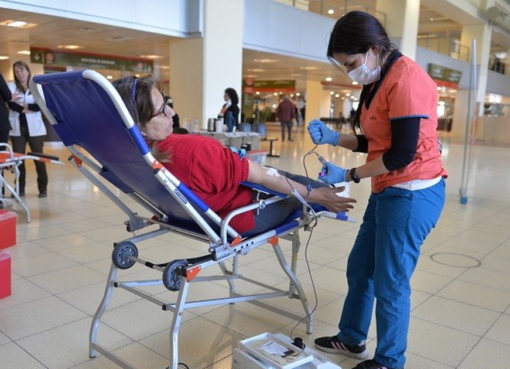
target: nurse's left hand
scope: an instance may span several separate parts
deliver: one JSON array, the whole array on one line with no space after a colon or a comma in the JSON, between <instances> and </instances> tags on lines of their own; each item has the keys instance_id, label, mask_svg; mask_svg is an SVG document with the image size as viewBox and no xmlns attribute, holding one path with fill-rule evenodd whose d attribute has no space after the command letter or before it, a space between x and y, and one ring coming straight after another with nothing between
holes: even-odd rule
<instances>
[{"instance_id":1,"label":"nurse's left hand","mask_svg":"<svg viewBox=\"0 0 510 369\"><path fill-rule=\"evenodd\" d=\"M346 176L347 170L343 168L339 167L335 165L330 162L326 162L322 168L318 178L322 181L329 184L333 184L347 181L346 180Z\"/></svg>"}]
</instances>

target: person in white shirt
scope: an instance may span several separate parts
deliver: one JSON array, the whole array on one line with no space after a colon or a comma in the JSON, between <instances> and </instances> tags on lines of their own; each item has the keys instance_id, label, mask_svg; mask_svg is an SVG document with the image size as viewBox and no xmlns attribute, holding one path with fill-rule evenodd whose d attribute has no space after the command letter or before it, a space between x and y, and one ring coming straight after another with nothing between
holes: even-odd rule
<instances>
[{"instance_id":1,"label":"person in white shirt","mask_svg":"<svg viewBox=\"0 0 510 369\"><path fill-rule=\"evenodd\" d=\"M28 65L23 61L16 61L13 65L14 82L9 83L9 88L12 93L12 101L8 102L10 110L9 119L11 127L10 135L13 151L22 154L26 153L26 144L28 143L32 152L37 153L43 153L44 141L47 133L46 129L39 106L35 102L34 98L28 86L31 77L31 73ZM35 165L37 174L37 181L40 199L47 196L47 191L48 177L45 163L41 161L35 161ZM19 180L19 196L25 195L26 171L24 163L19 166L20 173Z\"/></svg>"}]
</instances>

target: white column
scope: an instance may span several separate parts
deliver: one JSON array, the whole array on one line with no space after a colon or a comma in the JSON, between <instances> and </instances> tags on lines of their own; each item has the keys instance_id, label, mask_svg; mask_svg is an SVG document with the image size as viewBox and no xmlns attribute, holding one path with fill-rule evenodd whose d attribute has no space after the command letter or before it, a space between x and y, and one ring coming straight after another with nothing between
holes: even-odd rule
<instances>
[{"instance_id":1,"label":"white column","mask_svg":"<svg viewBox=\"0 0 510 369\"><path fill-rule=\"evenodd\" d=\"M420 6L420 0L378 0L376 6L377 10L386 14L386 23L385 27L389 37L393 40L400 40L399 45L399 50L405 55L415 60L417 41Z\"/></svg>"},{"instance_id":2,"label":"white column","mask_svg":"<svg viewBox=\"0 0 510 369\"><path fill-rule=\"evenodd\" d=\"M242 98L242 64L244 1L234 0L203 1L203 23L204 37L200 39L190 39L172 42L170 49L170 93L174 100L174 106L182 121L185 115L190 119L198 117L201 127L206 128L207 118L216 117L219 113L224 102L223 96L225 89L230 87L236 90L240 98ZM238 106L242 108L242 101Z\"/></svg>"},{"instance_id":3,"label":"white column","mask_svg":"<svg viewBox=\"0 0 510 369\"><path fill-rule=\"evenodd\" d=\"M320 118L322 113L322 109L323 91L321 82L315 81L307 80L306 85L306 109L304 125L306 127L311 120Z\"/></svg>"},{"instance_id":4,"label":"white column","mask_svg":"<svg viewBox=\"0 0 510 369\"><path fill-rule=\"evenodd\" d=\"M479 116L483 115L483 106L487 85L487 80L490 56L491 34L491 26L487 24L483 25L479 25L463 26L461 37L461 44L470 46L471 47L473 39L476 40L476 63L479 67L478 72L478 82L476 97L478 108L478 114Z\"/></svg>"}]
</instances>

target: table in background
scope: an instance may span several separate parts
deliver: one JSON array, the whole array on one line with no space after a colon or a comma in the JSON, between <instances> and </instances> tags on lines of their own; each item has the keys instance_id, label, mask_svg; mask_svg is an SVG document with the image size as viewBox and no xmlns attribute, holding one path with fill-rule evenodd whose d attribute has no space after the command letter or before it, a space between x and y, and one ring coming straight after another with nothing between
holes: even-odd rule
<instances>
[{"instance_id":1,"label":"table in background","mask_svg":"<svg viewBox=\"0 0 510 369\"><path fill-rule=\"evenodd\" d=\"M200 130L189 134L197 134L206 136L211 137L219 141L225 146L231 146L235 147L239 149L243 145L247 144L251 144L251 150L260 150L260 134L253 132L237 132L233 133L227 132L212 132Z\"/></svg>"}]
</instances>

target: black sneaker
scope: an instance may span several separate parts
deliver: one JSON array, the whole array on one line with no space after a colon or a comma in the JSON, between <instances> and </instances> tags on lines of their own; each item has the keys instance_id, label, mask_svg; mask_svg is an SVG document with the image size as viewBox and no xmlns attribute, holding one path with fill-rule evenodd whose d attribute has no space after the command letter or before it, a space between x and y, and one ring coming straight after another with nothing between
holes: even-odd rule
<instances>
[{"instance_id":1,"label":"black sneaker","mask_svg":"<svg viewBox=\"0 0 510 369\"><path fill-rule=\"evenodd\" d=\"M336 353L341 354L360 360L366 359L368 355L364 341L357 345L348 345L341 342L339 338L335 336L330 337L325 337L317 338L314 343L317 348L322 351L330 353Z\"/></svg>"},{"instance_id":2,"label":"black sneaker","mask_svg":"<svg viewBox=\"0 0 510 369\"><path fill-rule=\"evenodd\" d=\"M373 360L367 360L360 363L352 369L392 369L383 365L372 359Z\"/></svg>"}]
</instances>

